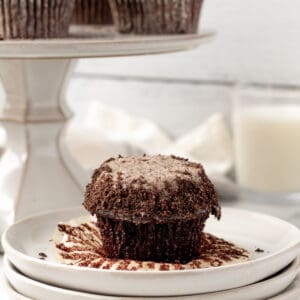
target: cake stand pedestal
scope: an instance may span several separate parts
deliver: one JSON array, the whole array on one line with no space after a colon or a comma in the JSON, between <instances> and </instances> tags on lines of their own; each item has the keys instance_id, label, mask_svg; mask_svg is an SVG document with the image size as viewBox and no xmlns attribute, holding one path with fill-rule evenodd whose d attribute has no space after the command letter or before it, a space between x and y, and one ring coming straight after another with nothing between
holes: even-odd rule
<instances>
[{"instance_id":1,"label":"cake stand pedestal","mask_svg":"<svg viewBox=\"0 0 300 300\"><path fill-rule=\"evenodd\" d=\"M58 40L13 41L0 41L0 74L6 95L5 105L0 109L0 119L7 133L7 144L0 161L0 230L1 232L7 225L23 217L46 210L70 207L82 203L86 179L79 165L74 161L69 153L64 141L64 130L67 122L71 116L65 101L65 89L76 58L155 54L185 50L196 47L212 38L213 34L209 31L198 35L165 36L161 37L152 36L144 37L127 36L98 38L73 38Z\"/></svg>"}]
</instances>

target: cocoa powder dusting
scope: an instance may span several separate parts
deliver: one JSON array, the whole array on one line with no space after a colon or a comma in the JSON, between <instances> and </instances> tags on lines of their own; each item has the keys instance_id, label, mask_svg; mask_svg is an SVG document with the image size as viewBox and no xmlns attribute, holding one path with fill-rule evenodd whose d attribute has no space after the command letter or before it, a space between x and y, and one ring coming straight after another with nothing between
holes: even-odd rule
<instances>
[{"instance_id":1,"label":"cocoa powder dusting","mask_svg":"<svg viewBox=\"0 0 300 300\"><path fill-rule=\"evenodd\" d=\"M185 264L179 262L171 263L144 262L140 261L125 259L115 259L105 258L102 246L101 236L99 231L94 222L90 222L81 224L77 226L71 226L67 224L58 224L58 230L64 237L67 243L56 243L56 248L60 256L66 264L94 268L110 270L110 269L131 271L150 270L166 271L171 270L198 269L208 267L217 267L238 260L248 260L250 254L244 249L240 248L233 244L215 236L207 233L202 234L201 253L200 257Z\"/></svg>"}]
</instances>

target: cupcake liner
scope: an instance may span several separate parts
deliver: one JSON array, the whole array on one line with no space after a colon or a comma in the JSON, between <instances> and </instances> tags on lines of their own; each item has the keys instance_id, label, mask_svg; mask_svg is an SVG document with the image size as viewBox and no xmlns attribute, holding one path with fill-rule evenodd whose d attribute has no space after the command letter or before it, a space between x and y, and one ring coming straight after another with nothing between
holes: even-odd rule
<instances>
[{"instance_id":1,"label":"cupcake liner","mask_svg":"<svg viewBox=\"0 0 300 300\"><path fill-rule=\"evenodd\" d=\"M208 213L204 213L196 219L186 220L180 220L161 223L152 222L136 224L133 222L118 220L111 218L104 217L97 215L98 224L103 241L103 248L106 256L110 258L132 259L142 261L169 262L177 262L186 263L194 259L199 258L202 232L205 222L208 217Z\"/></svg>"},{"instance_id":2,"label":"cupcake liner","mask_svg":"<svg viewBox=\"0 0 300 300\"><path fill-rule=\"evenodd\" d=\"M67 36L70 22L72 15L74 3L74 0L0 0L0 39L19 39L42 38L58 38Z\"/></svg>"},{"instance_id":3,"label":"cupcake liner","mask_svg":"<svg viewBox=\"0 0 300 300\"><path fill-rule=\"evenodd\" d=\"M111 6L113 18L118 30L122 33L153 34L170 34L193 33L197 32L203 0L109 0Z\"/></svg>"},{"instance_id":4,"label":"cupcake liner","mask_svg":"<svg viewBox=\"0 0 300 300\"><path fill-rule=\"evenodd\" d=\"M101 24L106 25L113 24L111 12L108 0L75 0L75 6L72 21L73 24L88 24L93 25L93 24L97 25Z\"/></svg>"},{"instance_id":5,"label":"cupcake liner","mask_svg":"<svg viewBox=\"0 0 300 300\"><path fill-rule=\"evenodd\" d=\"M42 9L36 9L35 12L36 12L35 17L37 20L41 20L41 25L35 27L36 32L36 36L41 37L43 34L43 16L44 14ZM36 0L36 7L42 7L43 0ZM25 23L26 21L26 14L24 17ZM25 24L24 26L26 26Z\"/></svg>"}]
</instances>

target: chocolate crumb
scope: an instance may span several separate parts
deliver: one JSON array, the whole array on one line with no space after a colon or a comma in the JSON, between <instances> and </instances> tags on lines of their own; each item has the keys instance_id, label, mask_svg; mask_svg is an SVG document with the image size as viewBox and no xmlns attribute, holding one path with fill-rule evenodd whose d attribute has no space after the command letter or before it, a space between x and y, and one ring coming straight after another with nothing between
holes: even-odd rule
<instances>
[{"instance_id":1,"label":"chocolate crumb","mask_svg":"<svg viewBox=\"0 0 300 300\"><path fill-rule=\"evenodd\" d=\"M264 250L260 248L256 248L255 251L255 252L260 253L264 253L265 251Z\"/></svg>"},{"instance_id":2,"label":"chocolate crumb","mask_svg":"<svg viewBox=\"0 0 300 300\"><path fill-rule=\"evenodd\" d=\"M39 257L44 259L48 257L46 253L42 252L41 252L37 255L41 256Z\"/></svg>"}]
</instances>

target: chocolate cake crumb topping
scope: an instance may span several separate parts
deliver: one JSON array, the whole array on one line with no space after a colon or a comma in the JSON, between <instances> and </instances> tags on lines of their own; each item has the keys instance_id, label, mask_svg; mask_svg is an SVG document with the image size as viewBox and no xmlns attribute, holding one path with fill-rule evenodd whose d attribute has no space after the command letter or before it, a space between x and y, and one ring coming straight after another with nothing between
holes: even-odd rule
<instances>
[{"instance_id":1,"label":"chocolate cake crumb topping","mask_svg":"<svg viewBox=\"0 0 300 300\"><path fill-rule=\"evenodd\" d=\"M85 196L84 206L91 214L101 215L117 219L131 221L138 223L143 223L155 220L157 222L164 222L169 219L192 219L200 213L207 212L214 214L218 218L220 218L220 209L214 187L210 180L207 177L201 164L191 162L186 159L175 156L169 156L157 155L155 156L127 157L110 158L106 161L94 172L91 183L87 185Z\"/></svg>"}]
</instances>

